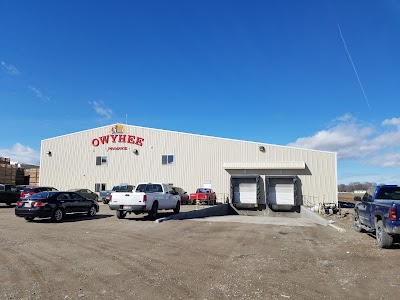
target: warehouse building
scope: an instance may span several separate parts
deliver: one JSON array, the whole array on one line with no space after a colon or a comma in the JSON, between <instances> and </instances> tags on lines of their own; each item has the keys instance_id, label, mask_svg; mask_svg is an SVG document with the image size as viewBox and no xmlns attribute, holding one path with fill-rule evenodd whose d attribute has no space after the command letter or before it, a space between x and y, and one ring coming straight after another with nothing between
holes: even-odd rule
<instances>
[{"instance_id":1,"label":"warehouse building","mask_svg":"<svg viewBox=\"0 0 400 300\"><path fill-rule=\"evenodd\" d=\"M319 203L337 203L337 153L303 149L253 142L206 136L119 124L115 124L43 140L41 144L41 164L40 184L57 188L61 190L76 188L87 188L95 191L110 189L115 185L123 183L136 185L141 182L162 182L181 187L189 193L200 187L210 187L216 192L219 202L230 202L239 208L254 207L261 209L267 206L276 207L306 205L310 206Z\"/></svg>"}]
</instances>

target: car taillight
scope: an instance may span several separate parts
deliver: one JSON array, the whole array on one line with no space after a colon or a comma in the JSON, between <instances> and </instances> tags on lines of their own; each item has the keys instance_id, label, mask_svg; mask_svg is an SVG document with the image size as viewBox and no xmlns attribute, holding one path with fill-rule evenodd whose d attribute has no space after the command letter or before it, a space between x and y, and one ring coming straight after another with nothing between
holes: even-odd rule
<instances>
[{"instance_id":1,"label":"car taillight","mask_svg":"<svg viewBox=\"0 0 400 300\"><path fill-rule=\"evenodd\" d=\"M33 206L36 207L41 207L46 205L48 203L39 201L37 202L35 202Z\"/></svg>"},{"instance_id":2,"label":"car taillight","mask_svg":"<svg viewBox=\"0 0 400 300\"><path fill-rule=\"evenodd\" d=\"M112 202L112 195L110 195L109 198L109 202Z\"/></svg>"},{"instance_id":3,"label":"car taillight","mask_svg":"<svg viewBox=\"0 0 400 300\"><path fill-rule=\"evenodd\" d=\"M147 196L145 194L143 197L143 202L146 202L147 200Z\"/></svg>"},{"instance_id":4,"label":"car taillight","mask_svg":"<svg viewBox=\"0 0 400 300\"><path fill-rule=\"evenodd\" d=\"M389 220L392 221L396 221L397 219L397 206L391 206L389 213Z\"/></svg>"},{"instance_id":5,"label":"car taillight","mask_svg":"<svg viewBox=\"0 0 400 300\"><path fill-rule=\"evenodd\" d=\"M19 208L20 207L22 206L22 202L21 201L17 201L16 204Z\"/></svg>"}]
</instances>

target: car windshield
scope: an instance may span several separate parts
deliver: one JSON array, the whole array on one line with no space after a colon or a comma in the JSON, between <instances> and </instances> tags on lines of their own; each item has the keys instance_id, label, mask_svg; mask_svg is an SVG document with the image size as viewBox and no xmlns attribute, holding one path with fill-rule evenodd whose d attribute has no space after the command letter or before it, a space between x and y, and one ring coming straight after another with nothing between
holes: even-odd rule
<instances>
[{"instance_id":1,"label":"car windshield","mask_svg":"<svg viewBox=\"0 0 400 300\"><path fill-rule=\"evenodd\" d=\"M50 192L44 191L46 192L41 192L34 194L29 197L29 199L46 199L54 195L60 193L58 192Z\"/></svg>"},{"instance_id":2,"label":"car windshield","mask_svg":"<svg viewBox=\"0 0 400 300\"><path fill-rule=\"evenodd\" d=\"M198 191L196 192L201 193L207 193L211 192L207 189L198 189Z\"/></svg>"}]
</instances>

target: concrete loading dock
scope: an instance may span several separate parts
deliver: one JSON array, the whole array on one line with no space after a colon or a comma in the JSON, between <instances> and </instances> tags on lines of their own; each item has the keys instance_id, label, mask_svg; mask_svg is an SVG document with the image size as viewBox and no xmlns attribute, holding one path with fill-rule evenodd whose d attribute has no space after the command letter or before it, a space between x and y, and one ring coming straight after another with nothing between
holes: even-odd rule
<instances>
[{"instance_id":1,"label":"concrete loading dock","mask_svg":"<svg viewBox=\"0 0 400 300\"><path fill-rule=\"evenodd\" d=\"M339 231L343 231L343 229L333 224L324 218L304 207L300 207L300 213L296 213L284 211L275 212L268 208L262 211L237 209L234 205L229 203L230 204L221 204L209 207L207 206L199 206L192 210L190 205L189 210L157 219L155 222L158 223L169 220L176 220L199 219L212 221L235 222L282 225L291 226L311 226L317 224L325 226L329 225Z\"/></svg>"}]
</instances>

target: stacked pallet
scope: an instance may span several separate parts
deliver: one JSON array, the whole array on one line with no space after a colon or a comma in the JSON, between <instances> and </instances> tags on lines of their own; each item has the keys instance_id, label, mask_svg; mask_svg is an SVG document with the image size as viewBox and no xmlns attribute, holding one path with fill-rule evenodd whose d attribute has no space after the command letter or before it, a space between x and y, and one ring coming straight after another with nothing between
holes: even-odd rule
<instances>
[{"instance_id":1,"label":"stacked pallet","mask_svg":"<svg viewBox=\"0 0 400 300\"><path fill-rule=\"evenodd\" d=\"M24 169L20 168L17 168L15 181L15 185L24 185L25 183L25 174Z\"/></svg>"},{"instance_id":2,"label":"stacked pallet","mask_svg":"<svg viewBox=\"0 0 400 300\"><path fill-rule=\"evenodd\" d=\"M7 184L15 184L15 183L17 172L18 167L10 164L10 158L8 158L0 157L0 183Z\"/></svg>"},{"instance_id":3,"label":"stacked pallet","mask_svg":"<svg viewBox=\"0 0 400 300\"><path fill-rule=\"evenodd\" d=\"M38 168L31 168L29 169L25 169L25 176L29 176L29 185L39 185L39 175L40 169Z\"/></svg>"}]
</instances>

